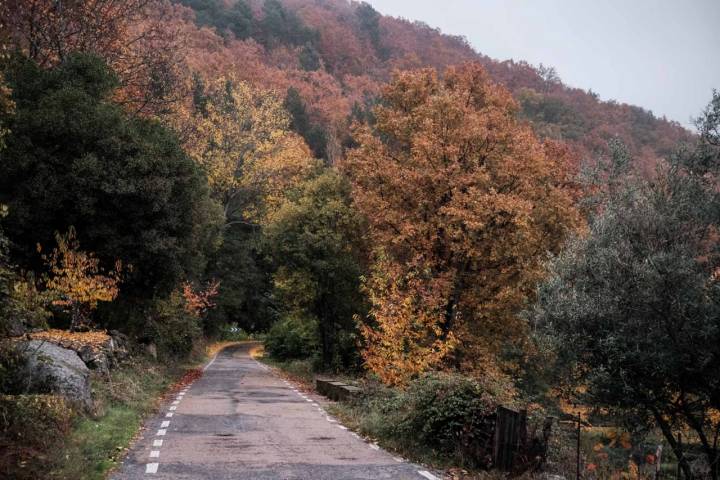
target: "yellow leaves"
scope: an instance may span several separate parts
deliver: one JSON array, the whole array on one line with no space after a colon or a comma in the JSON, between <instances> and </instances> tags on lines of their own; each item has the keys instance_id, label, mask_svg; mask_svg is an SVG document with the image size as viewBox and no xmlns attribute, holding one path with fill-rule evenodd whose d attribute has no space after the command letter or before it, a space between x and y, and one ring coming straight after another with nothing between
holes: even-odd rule
<instances>
[{"instance_id":1,"label":"yellow leaves","mask_svg":"<svg viewBox=\"0 0 720 480\"><path fill-rule=\"evenodd\" d=\"M78 350L82 346L88 346L97 350L107 345L111 338L105 331L71 332L71 331L55 329L42 330L44 331L34 332L29 334L30 338L36 340L43 340L47 341Z\"/></svg>"},{"instance_id":2,"label":"yellow leaves","mask_svg":"<svg viewBox=\"0 0 720 480\"><path fill-rule=\"evenodd\" d=\"M373 371L387 384L402 385L421 373L438 366L456 346L456 340L453 334L445 335L440 327L442 310L437 303L433 309L432 287L427 284L425 289L418 284L423 280L410 274L403 274L402 269L383 258L375 268L366 286L373 309L373 316L377 326L373 328L363 324L361 331L366 340L366 347L362 354L367 366ZM408 290L404 287L407 282L415 284L417 288Z\"/></svg>"},{"instance_id":3,"label":"yellow leaves","mask_svg":"<svg viewBox=\"0 0 720 480\"><path fill-rule=\"evenodd\" d=\"M214 197L225 207L226 217L237 216L256 222L263 222L268 214L276 208L282 195L289 187L310 174L317 165L304 141L289 130L289 118L279 98L271 92L258 89L234 76L217 78L205 87L203 102L194 109L178 112L174 121L176 129L184 134L184 145L187 152L205 171ZM231 210L236 208L236 215L231 215Z\"/></svg>"},{"instance_id":4,"label":"yellow leaves","mask_svg":"<svg viewBox=\"0 0 720 480\"><path fill-rule=\"evenodd\" d=\"M91 252L85 252L81 250L74 228L70 227L66 235L56 234L57 247L48 255L42 257L49 269L49 273L45 279L46 288L54 295L53 304L63 307L72 312L73 318L73 327L86 320L87 310L96 310L98 302L109 302L114 300L119 292L119 285L121 281L122 263L117 259L114 270L106 274L99 266L100 260ZM42 248L38 243L38 251L41 252Z\"/></svg>"}]
</instances>

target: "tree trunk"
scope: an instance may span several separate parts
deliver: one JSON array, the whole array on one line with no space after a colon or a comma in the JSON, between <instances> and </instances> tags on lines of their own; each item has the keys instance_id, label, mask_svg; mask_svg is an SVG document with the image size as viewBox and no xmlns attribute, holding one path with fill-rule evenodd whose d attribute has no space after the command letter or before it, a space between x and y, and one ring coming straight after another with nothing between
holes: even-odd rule
<instances>
[{"instance_id":1,"label":"tree trunk","mask_svg":"<svg viewBox=\"0 0 720 480\"><path fill-rule=\"evenodd\" d=\"M682 448L678 443L670 427L657 410L652 409L653 415L655 419L662 431L664 436L673 450L677 458L686 480L693 480L694 478L692 471L683 454Z\"/></svg>"}]
</instances>

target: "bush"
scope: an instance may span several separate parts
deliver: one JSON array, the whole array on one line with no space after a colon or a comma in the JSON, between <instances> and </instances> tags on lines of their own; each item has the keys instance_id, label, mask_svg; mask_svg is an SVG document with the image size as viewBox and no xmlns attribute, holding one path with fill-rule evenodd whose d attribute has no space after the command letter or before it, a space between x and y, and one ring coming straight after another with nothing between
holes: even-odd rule
<instances>
[{"instance_id":1,"label":"bush","mask_svg":"<svg viewBox=\"0 0 720 480\"><path fill-rule=\"evenodd\" d=\"M71 428L75 412L68 406L63 397L50 395L20 395L4 396L0 397L0 452L0 478L27 479L42 478L54 461L50 454L63 442Z\"/></svg>"},{"instance_id":2,"label":"bush","mask_svg":"<svg viewBox=\"0 0 720 480\"><path fill-rule=\"evenodd\" d=\"M312 357L318 353L317 330L317 321L311 319L294 317L288 317L274 324L268 333L265 342L265 349L271 357L278 360L305 359Z\"/></svg>"},{"instance_id":3,"label":"bush","mask_svg":"<svg viewBox=\"0 0 720 480\"><path fill-rule=\"evenodd\" d=\"M391 441L398 448L437 455L466 466L482 466L485 442L492 432L488 423L488 417L494 413L499 405L506 405L512 402L513 387L503 380L475 379L455 374L431 373L412 381L405 391L377 386L367 389L360 408L364 409L360 428L370 435Z\"/></svg>"},{"instance_id":4,"label":"bush","mask_svg":"<svg viewBox=\"0 0 720 480\"><path fill-rule=\"evenodd\" d=\"M188 356L192 351L195 344L202 336L202 329L200 319L187 311L185 307L185 302L180 291L174 291L168 298L159 300L155 302L149 321L150 337L156 345L159 353L163 358L183 358Z\"/></svg>"},{"instance_id":5,"label":"bush","mask_svg":"<svg viewBox=\"0 0 720 480\"><path fill-rule=\"evenodd\" d=\"M216 340L227 341L243 341L252 339L253 335L249 334L236 323L225 323L220 325L215 336Z\"/></svg>"}]
</instances>

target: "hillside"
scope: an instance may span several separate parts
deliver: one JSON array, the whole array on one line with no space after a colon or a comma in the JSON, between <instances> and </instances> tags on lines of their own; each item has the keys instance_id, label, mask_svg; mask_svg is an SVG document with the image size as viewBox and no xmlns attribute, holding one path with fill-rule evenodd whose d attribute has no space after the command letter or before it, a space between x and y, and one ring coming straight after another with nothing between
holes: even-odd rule
<instances>
[{"instance_id":1,"label":"hillside","mask_svg":"<svg viewBox=\"0 0 720 480\"><path fill-rule=\"evenodd\" d=\"M184 21L194 20L200 29L188 28L184 31L189 37L189 62L193 70L209 75L233 69L242 78L284 93L291 87L299 91L299 100L306 104L309 124L303 121L299 129L316 153L324 154L326 148L320 138L327 136L327 157L336 158L346 137L351 116L361 114L395 70L431 67L441 70L446 66L469 61L480 61L493 79L509 88L522 108L522 115L531 121L538 135L565 140L574 146L579 158L591 159L605 151L608 139L617 137L625 143L641 168L651 167L659 157L666 156L679 141L688 138L689 133L678 124L656 117L644 108L612 101L601 101L596 93L564 85L551 68L535 67L519 59L500 62L475 51L464 38L446 35L426 24L381 15L368 4L341 0L255 0L226 4L219 0L179 0L192 9L182 13Z\"/></svg>"}]
</instances>

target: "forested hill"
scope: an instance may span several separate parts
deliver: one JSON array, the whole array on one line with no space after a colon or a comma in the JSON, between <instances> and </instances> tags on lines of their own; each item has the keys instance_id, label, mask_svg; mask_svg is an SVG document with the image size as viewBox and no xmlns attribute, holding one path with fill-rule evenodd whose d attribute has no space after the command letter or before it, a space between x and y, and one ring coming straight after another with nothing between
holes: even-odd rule
<instances>
[{"instance_id":1,"label":"forested hill","mask_svg":"<svg viewBox=\"0 0 720 480\"><path fill-rule=\"evenodd\" d=\"M196 70L226 70L229 64L235 64L241 77L282 92L293 89L286 103L295 116L295 126L319 156L335 157L346 139L348 126L353 116L361 116L393 71L431 66L441 71L447 66L472 60L481 62L494 80L502 83L512 91L522 108L522 115L530 119L539 135L565 140L576 147L579 158L594 158L605 150L609 138L620 138L641 167L650 169L658 157L666 156L678 142L690 134L678 124L658 118L644 108L610 101L601 101L595 93L565 86L552 68L535 67L521 60L497 61L477 52L461 37L446 35L426 24L381 15L368 4L341 0L229 0L176 0L194 10L187 17L203 29L190 31L192 54L190 60Z\"/></svg>"}]
</instances>

